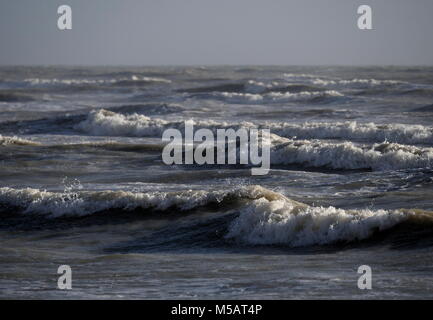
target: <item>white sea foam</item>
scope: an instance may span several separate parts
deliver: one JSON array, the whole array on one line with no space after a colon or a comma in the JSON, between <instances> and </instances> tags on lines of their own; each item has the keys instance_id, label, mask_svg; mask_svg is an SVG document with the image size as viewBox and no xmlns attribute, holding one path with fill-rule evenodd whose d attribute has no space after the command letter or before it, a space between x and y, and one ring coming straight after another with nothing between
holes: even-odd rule
<instances>
[{"instance_id":1,"label":"white sea foam","mask_svg":"<svg viewBox=\"0 0 433 320\"><path fill-rule=\"evenodd\" d=\"M95 135L118 136L159 136L170 122L160 119L155 119L142 115L135 114L129 115L124 115L102 109L89 113L88 118L74 127L76 129Z\"/></svg>"},{"instance_id":2,"label":"white sea foam","mask_svg":"<svg viewBox=\"0 0 433 320\"><path fill-rule=\"evenodd\" d=\"M39 143L32 141L24 139L17 137L4 136L0 135L0 146L9 145L38 145Z\"/></svg>"},{"instance_id":3,"label":"white sea foam","mask_svg":"<svg viewBox=\"0 0 433 320\"><path fill-rule=\"evenodd\" d=\"M175 192L163 192L157 191L144 193L140 192L118 191L76 191L68 189L63 192L50 192L37 189L28 188L24 189L15 189L7 187L0 188L0 204L8 206L12 206L21 208L24 214L39 214L54 218L66 216L84 216L107 210L117 209L122 210L129 211L137 209L146 209L165 210L171 207L174 207L179 210L189 210L194 208L212 203L220 203L226 200L235 199L254 199L262 197L273 199L279 197L279 194L258 186L243 187L230 190L218 191L190 190Z\"/></svg>"},{"instance_id":4,"label":"white sea foam","mask_svg":"<svg viewBox=\"0 0 433 320\"><path fill-rule=\"evenodd\" d=\"M361 169L384 170L393 170L411 168L433 167L433 148L421 148L393 143L386 143L376 144L369 146L356 145L352 142L334 143L325 142L317 140L295 140L287 139L287 141L278 144L271 149L271 164L285 165L292 164L297 164L314 167L325 167L333 169Z\"/></svg>"},{"instance_id":5,"label":"white sea foam","mask_svg":"<svg viewBox=\"0 0 433 320\"><path fill-rule=\"evenodd\" d=\"M408 144L433 144L433 127L419 125L397 124L386 124L364 123L353 122L336 122L332 123L308 122L299 124L285 123L268 123L263 126L269 126L273 132L281 136L288 137L297 137L303 139L308 139L312 138L319 139L345 139L372 142L380 142L387 141Z\"/></svg>"},{"instance_id":6,"label":"white sea foam","mask_svg":"<svg viewBox=\"0 0 433 320\"><path fill-rule=\"evenodd\" d=\"M101 109L100 110L90 112L87 119L75 126L75 129L89 133L93 135L116 136L135 136L139 137L143 136L161 136L164 130L170 128L183 129L185 124L185 120L179 121L170 121L156 118L152 118L142 115L135 114L129 115L125 115ZM219 122L211 120L198 120L194 122L194 128L208 128L212 130L229 127L231 128L250 127L254 124L247 122L242 122L232 126L227 122Z\"/></svg>"},{"instance_id":7,"label":"white sea foam","mask_svg":"<svg viewBox=\"0 0 433 320\"><path fill-rule=\"evenodd\" d=\"M413 214L400 211L370 210L345 210L332 207L313 207L297 203L284 197L274 199L261 198L253 201L247 206L241 210L239 217L233 221L229 228L226 238L249 244L260 245L285 245L294 247L329 244L339 241L351 241L369 238L374 232L388 229L409 218Z\"/></svg>"}]
</instances>

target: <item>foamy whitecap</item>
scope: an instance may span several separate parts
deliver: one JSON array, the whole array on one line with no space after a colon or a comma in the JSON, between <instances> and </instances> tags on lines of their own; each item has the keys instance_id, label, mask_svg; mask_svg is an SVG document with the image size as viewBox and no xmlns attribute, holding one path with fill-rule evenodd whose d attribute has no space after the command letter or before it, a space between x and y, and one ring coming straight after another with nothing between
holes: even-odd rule
<instances>
[{"instance_id":1,"label":"foamy whitecap","mask_svg":"<svg viewBox=\"0 0 433 320\"><path fill-rule=\"evenodd\" d=\"M329 244L341 241L351 241L369 238L374 232L388 229L409 218L412 214L399 211L371 210L345 210L332 207L313 207L297 203L283 197L278 199L271 200L263 198L254 200L246 207L242 209L238 218L233 221L229 228L226 238L253 245L283 245L294 247Z\"/></svg>"},{"instance_id":2,"label":"foamy whitecap","mask_svg":"<svg viewBox=\"0 0 433 320\"><path fill-rule=\"evenodd\" d=\"M39 143L32 141L24 139L17 137L4 136L0 135L0 146L11 145L39 145Z\"/></svg>"},{"instance_id":3,"label":"foamy whitecap","mask_svg":"<svg viewBox=\"0 0 433 320\"><path fill-rule=\"evenodd\" d=\"M410 144L433 144L433 127L419 125L397 124L386 124L364 123L353 122L336 122L332 123L310 122L306 122L301 124L283 123L270 123L264 124L271 128L273 132L281 136L288 137L297 137L303 139L315 138L316 139L340 139L359 140L371 142L381 142L385 141Z\"/></svg>"},{"instance_id":4,"label":"foamy whitecap","mask_svg":"<svg viewBox=\"0 0 433 320\"><path fill-rule=\"evenodd\" d=\"M124 115L102 109L89 113L88 118L75 126L75 129L89 133L93 135L112 136L161 136L165 129L173 128L183 130L185 125L185 120L171 121L156 118L152 118L142 115L135 114L129 115ZM239 123L234 126L227 122L221 122L210 120L198 120L193 122L196 129L203 128L207 128L214 131L217 129L229 127L235 129L243 127L252 127L253 123L243 122Z\"/></svg>"},{"instance_id":5,"label":"foamy whitecap","mask_svg":"<svg viewBox=\"0 0 433 320\"><path fill-rule=\"evenodd\" d=\"M259 186L252 186L220 191L189 190L176 192L158 192L102 191L76 191L70 190L63 192L50 192L42 190L29 188L23 189L15 189L6 187L0 188L0 204L4 206L11 206L20 208L24 214L41 214L49 217L78 216L84 216L103 211L115 209L129 211L137 209L143 209L166 210L173 207L179 210L190 210L197 207L213 203L221 203L225 201L245 199L254 199L262 197L271 199L275 199L282 196Z\"/></svg>"},{"instance_id":6,"label":"foamy whitecap","mask_svg":"<svg viewBox=\"0 0 433 320\"><path fill-rule=\"evenodd\" d=\"M154 119L140 114L124 115L102 109L90 113L87 118L87 119L75 126L76 129L96 135L117 136L157 136L161 135L163 131L169 123L168 121L160 119Z\"/></svg>"},{"instance_id":7,"label":"foamy whitecap","mask_svg":"<svg viewBox=\"0 0 433 320\"><path fill-rule=\"evenodd\" d=\"M313 167L325 167L333 169L361 169L384 170L393 170L411 168L421 168L433 166L433 148L418 148L414 146L401 145L393 143L374 144L373 146L368 146L356 145L352 142L334 143L325 142L317 140L313 141L307 140L293 140L280 138L280 143L275 145L271 150L271 164L298 164Z\"/></svg>"}]
</instances>

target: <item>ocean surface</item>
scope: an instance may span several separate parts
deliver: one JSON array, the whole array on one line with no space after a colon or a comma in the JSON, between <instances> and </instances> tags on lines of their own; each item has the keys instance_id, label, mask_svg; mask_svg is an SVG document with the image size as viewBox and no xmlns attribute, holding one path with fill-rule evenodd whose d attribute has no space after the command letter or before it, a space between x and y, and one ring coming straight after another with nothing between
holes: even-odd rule
<instances>
[{"instance_id":1,"label":"ocean surface","mask_svg":"<svg viewBox=\"0 0 433 320\"><path fill-rule=\"evenodd\" d=\"M0 67L0 298L51 299L304 299L425 299L433 296L433 67L260 67L254 66L204 67ZM253 176L248 165L165 165L162 160L162 133L169 128L183 129L184 121L193 119L195 128L258 128L271 130L271 169L267 175ZM57 267L68 264L72 269L72 290L57 290ZM372 268L372 290L360 290L357 285L361 264Z\"/></svg>"}]
</instances>

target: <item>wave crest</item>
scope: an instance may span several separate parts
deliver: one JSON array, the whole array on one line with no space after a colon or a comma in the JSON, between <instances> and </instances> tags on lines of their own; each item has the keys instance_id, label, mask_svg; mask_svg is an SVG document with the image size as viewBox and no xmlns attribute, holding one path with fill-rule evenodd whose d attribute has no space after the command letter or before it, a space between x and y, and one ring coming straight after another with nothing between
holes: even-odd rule
<instances>
[{"instance_id":1,"label":"wave crest","mask_svg":"<svg viewBox=\"0 0 433 320\"><path fill-rule=\"evenodd\" d=\"M32 141L24 139L18 137L14 137L4 136L0 135L0 146L11 145L39 145L39 143Z\"/></svg>"},{"instance_id":2,"label":"wave crest","mask_svg":"<svg viewBox=\"0 0 433 320\"><path fill-rule=\"evenodd\" d=\"M376 231L380 231L388 229L403 221L407 220L413 213L405 213L401 211L369 210L345 210L332 207L314 207L298 204L287 198L272 200L262 198L253 201L250 205L243 209L237 219L233 221L225 238L232 239L249 244L260 245L283 245L294 247L329 244L341 241L351 241L367 239Z\"/></svg>"},{"instance_id":3,"label":"wave crest","mask_svg":"<svg viewBox=\"0 0 433 320\"><path fill-rule=\"evenodd\" d=\"M262 124L256 124L249 122L232 123L209 120L198 120L193 123L198 128L207 128L213 130L219 128L229 128L237 129L242 127L247 128L256 127L260 129L268 129L282 137L305 139L345 139L357 141L376 142L386 141L407 144L433 144L433 128L421 125L393 124L358 123L354 121L350 122L336 122L332 123L322 122L289 123L285 122L266 122ZM171 128L183 129L185 121L172 121L135 114L125 115L101 109L89 113L86 119L75 126L76 129L95 135L118 136L160 136L166 128Z\"/></svg>"},{"instance_id":4,"label":"wave crest","mask_svg":"<svg viewBox=\"0 0 433 320\"><path fill-rule=\"evenodd\" d=\"M226 191L214 191L192 190L173 192L148 192L144 193L140 192L120 191L79 191L65 190L65 192L50 192L37 189L28 188L24 189L16 189L5 187L0 189L0 204L4 206L20 208L24 214L38 214L45 215L52 218L68 216L84 216L104 211L116 209L121 210L130 211L138 209L150 209L163 211L170 208L174 208L185 211L214 203L221 203L229 201L245 199L253 199L264 197L272 200L282 196L259 186L252 186L250 187L243 187Z\"/></svg>"},{"instance_id":5,"label":"wave crest","mask_svg":"<svg viewBox=\"0 0 433 320\"><path fill-rule=\"evenodd\" d=\"M384 170L392 170L412 168L421 168L433 166L433 148L421 148L393 143L388 143L376 144L371 147L361 146L357 146L351 142L337 143L329 143L320 141L298 140L293 140L280 138L279 141L286 141L274 146L271 150L271 164L299 164L314 167L325 167L333 169L361 169Z\"/></svg>"},{"instance_id":6,"label":"wave crest","mask_svg":"<svg viewBox=\"0 0 433 320\"><path fill-rule=\"evenodd\" d=\"M378 232L389 229L407 221L423 225L425 222L429 228L433 220L433 212L414 209L386 210L345 210L332 207L316 207L292 200L281 194L259 186L250 186L224 190L209 191L199 190L190 190L175 192L149 192L145 193L124 191L81 191L49 192L36 189L22 189L0 188L0 207L18 207L20 214L38 214L50 219L65 217L79 217L106 212L119 213L141 209L157 210L162 214L171 210L186 211L213 204L224 206L237 201L238 214L230 217L226 230L222 237L227 240L253 245L283 245L293 247L330 244L343 241L347 242L366 239ZM205 232L214 233L214 229L209 229Z\"/></svg>"},{"instance_id":7,"label":"wave crest","mask_svg":"<svg viewBox=\"0 0 433 320\"><path fill-rule=\"evenodd\" d=\"M285 137L296 137L304 139L312 138L321 139L341 139L362 140L372 142L380 142L387 141L400 143L419 144L433 144L433 128L421 125L393 124L358 123L353 121L349 122L322 123L308 122L302 124L280 123L271 123L267 124L272 128L274 133L278 134Z\"/></svg>"}]
</instances>

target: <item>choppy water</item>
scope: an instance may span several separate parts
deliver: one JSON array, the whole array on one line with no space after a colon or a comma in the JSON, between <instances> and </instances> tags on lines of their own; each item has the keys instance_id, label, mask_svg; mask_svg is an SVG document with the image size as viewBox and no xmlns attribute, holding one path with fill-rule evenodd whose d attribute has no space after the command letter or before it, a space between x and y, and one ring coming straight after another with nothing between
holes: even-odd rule
<instances>
[{"instance_id":1,"label":"choppy water","mask_svg":"<svg viewBox=\"0 0 433 320\"><path fill-rule=\"evenodd\" d=\"M433 298L433 68L254 67L56 68L2 67L0 73L0 296L20 298L412 298ZM243 166L166 165L161 161L162 133L167 128L183 129L184 120L194 119L195 128L269 128L272 134L271 169L267 176L251 176L250 168ZM57 291L57 266L69 264L73 271L73 291ZM358 266L367 264L373 269L373 290L363 292L357 288Z\"/></svg>"}]
</instances>

